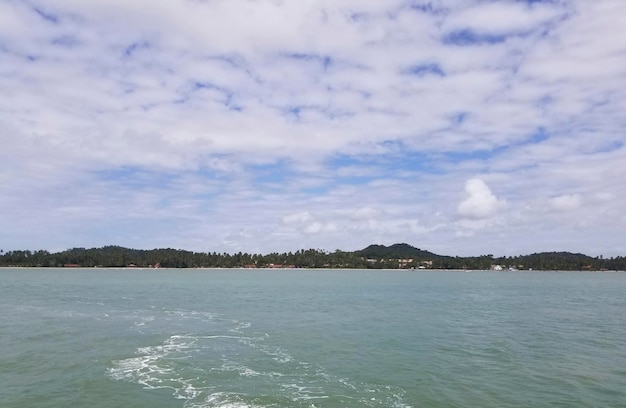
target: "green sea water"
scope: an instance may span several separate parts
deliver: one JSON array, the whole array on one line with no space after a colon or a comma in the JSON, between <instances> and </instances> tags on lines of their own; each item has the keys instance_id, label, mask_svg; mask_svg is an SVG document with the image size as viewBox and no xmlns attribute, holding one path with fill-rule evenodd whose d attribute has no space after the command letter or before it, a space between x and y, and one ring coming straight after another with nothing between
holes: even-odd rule
<instances>
[{"instance_id":1,"label":"green sea water","mask_svg":"<svg viewBox=\"0 0 626 408\"><path fill-rule=\"evenodd\" d=\"M626 273L397 271L272 270L0 269L0 408L73 407L110 408L293 407L483 407L626 407Z\"/></svg>"}]
</instances>

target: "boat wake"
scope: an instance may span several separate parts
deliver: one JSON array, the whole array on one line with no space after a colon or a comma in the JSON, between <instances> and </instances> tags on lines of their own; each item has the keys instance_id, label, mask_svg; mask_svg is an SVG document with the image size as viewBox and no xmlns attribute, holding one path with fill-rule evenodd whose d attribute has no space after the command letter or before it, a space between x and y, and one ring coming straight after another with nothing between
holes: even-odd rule
<instances>
[{"instance_id":1,"label":"boat wake","mask_svg":"<svg viewBox=\"0 0 626 408\"><path fill-rule=\"evenodd\" d=\"M225 319L214 315L178 311L166 313L166 317L174 315L186 320L210 321L211 332L199 333L170 334L161 343L138 348L133 356L113 361L107 373L112 379L135 383L147 390L168 390L174 398L181 400L183 408L214 408L301 407L312 408L324 406L363 407L410 407L404 401L404 391L396 387L373 384L361 384L353 380L332 375L319 365L300 360L272 342L269 334L251 331L251 323ZM159 318L143 318L139 321L145 324L159 323Z\"/></svg>"}]
</instances>

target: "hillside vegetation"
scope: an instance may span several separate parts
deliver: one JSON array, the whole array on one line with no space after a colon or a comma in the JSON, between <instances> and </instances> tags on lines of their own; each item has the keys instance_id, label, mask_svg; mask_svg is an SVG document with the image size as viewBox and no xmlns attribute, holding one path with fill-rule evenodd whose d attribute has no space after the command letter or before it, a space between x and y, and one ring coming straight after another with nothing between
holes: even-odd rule
<instances>
[{"instance_id":1,"label":"hillside vegetation","mask_svg":"<svg viewBox=\"0 0 626 408\"><path fill-rule=\"evenodd\" d=\"M626 258L620 256L613 258L591 257L583 254L564 252L547 252L511 257L495 257L491 254L472 257L456 257L435 254L403 243L389 246L379 245L371 245L361 250L350 252L338 250L331 252L315 249L301 250L294 252L265 254L198 252L175 249L160 249L144 250L132 249L116 246L107 246L100 248L76 248L54 253L46 251L16 251L0 252L0 266L29 267L149 267L184 268L262 268L266 267L283 268L337 268L378 269L491 269L576 270L626 270Z\"/></svg>"}]
</instances>

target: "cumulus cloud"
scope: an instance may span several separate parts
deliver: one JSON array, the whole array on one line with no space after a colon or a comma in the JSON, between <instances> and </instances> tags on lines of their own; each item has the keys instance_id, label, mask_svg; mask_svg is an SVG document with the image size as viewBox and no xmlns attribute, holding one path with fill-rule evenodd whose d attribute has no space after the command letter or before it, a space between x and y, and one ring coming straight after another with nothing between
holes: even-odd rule
<instances>
[{"instance_id":1,"label":"cumulus cloud","mask_svg":"<svg viewBox=\"0 0 626 408\"><path fill-rule=\"evenodd\" d=\"M489 187L482 179L474 178L466 181L465 186L465 192L467 197L457 206L458 213L464 218L475 219L483 219L491 217L495 215L499 209L503 207L505 202L499 199L494 195Z\"/></svg>"}]
</instances>

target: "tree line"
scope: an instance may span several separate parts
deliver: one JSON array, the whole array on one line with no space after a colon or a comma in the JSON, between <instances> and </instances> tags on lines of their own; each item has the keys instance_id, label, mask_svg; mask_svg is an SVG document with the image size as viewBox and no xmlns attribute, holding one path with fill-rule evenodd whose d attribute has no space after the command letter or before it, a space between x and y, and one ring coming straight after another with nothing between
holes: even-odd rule
<instances>
[{"instance_id":1,"label":"tree line","mask_svg":"<svg viewBox=\"0 0 626 408\"><path fill-rule=\"evenodd\" d=\"M626 257L603 258L565 252L548 252L512 257L495 257L491 254L471 257L456 257L439 255L413 247L407 244L395 244L390 246L372 245L362 250L349 252L338 250L331 252L318 249L301 250L294 252L259 254L239 253L195 252L171 248L163 249L142 250L113 246L87 249L83 248L74 248L54 253L43 250L34 251L24 250L0 252L0 266L27 267L153 267L176 268L328 268L377 269L461 269L484 270L492 269L547 270L626 270Z\"/></svg>"}]
</instances>

